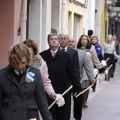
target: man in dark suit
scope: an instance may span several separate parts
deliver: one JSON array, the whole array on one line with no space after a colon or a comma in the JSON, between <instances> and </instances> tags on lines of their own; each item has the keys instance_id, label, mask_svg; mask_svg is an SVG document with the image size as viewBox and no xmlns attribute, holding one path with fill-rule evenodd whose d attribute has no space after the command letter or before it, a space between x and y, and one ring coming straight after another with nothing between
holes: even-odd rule
<instances>
[{"instance_id":1,"label":"man in dark suit","mask_svg":"<svg viewBox=\"0 0 120 120\"><path fill-rule=\"evenodd\" d=\"M73 64L76 74L79 80L79 82L80 82L83 76L83 68L84 68L90 80L94 80L94 75L93 77L92 71L90 67L89 63L87 59L87 57L84 51L79 50L79 53L76 49L72 49L75 48L76 42L75 44L75 39L73 38L68 38L68 35L64 34L60 34L59 37L60 35L60 45L61 49L65 49L66 52L70 54ZM75 91L73 91L74 108L74 118L77 120L81 120L82 114L82 107L83 99L83 95L80 95L78 98L74 97ZM68 110L69 111L68 115L68 119L66 120L70 120L70 110L71 106ZM72 41L72 43L73 44L68 43ZM70 44L71 46L72 47L67 46ZM69 107L71 105L70 103Z\"/></svg>"},{"instance_id":2,"label":"man in dark suit","mask_svg":"<svg viewBox=\"0 0 120 120\"><path fill-rule=\"evenodd\" d=\"M69 54L65 52L60 49L59 48L59 38L57 34L53 33L52 33L48 35L48 43L50 47L49 49L44 51L40 53L43 58L46 62L48 67L49 77L51 80L51 82L56 93L58 93L62 94L70 85L71 83L74 87L74 89L78 92L80 92L82 89L81 84L80 84L78 79L75 75L75 73L71 59ZM64 97L65 101L65 105L61 107L59 107L56 105L53 106L50 110L50 111L52 115L54 120L66 120L67 116L66 117L68 103L69 99L69 93L67 93ZM49 105L52 102L51 99L48 98Z\"/></svg>"},{"instance_id":3,"label":"man in dark suit","mask_svg":"<svg viewBox=\"0 0 120 120\"><path fill-rule=\"evenodd\" d=\"M72 61L76 76L79 80L80 82L80 74L79 63L78 54L77 50L72 48L68 46L69 40L68 35L66 34L61 34L59 35L60 39L60 48L66 52L70 54ZM76 100L80 100L79 101L78 103L77 101L77 106L75 106L76 105L75 103L74 105L74 114L75 118L80 120L82 115L82 108L81 107L77 107L78 106L82 106L82 95L80 95L77 99L74 97L74 92L75 94L74 90L72 93L74 101L74 104L75 102ZM67 120L70 120L71 104L71 94L70 92L69 100L70 100L67 113ZM79 112L80 113L77 112L78 110ZM77 110L75 109L77 108ZM81 116L80 114L81 112Z\"/></svg>"},{"instance_id":4,"label":"man in dark suit","mask_svg":"<svg viewBox=\"0 0 120 120\"><path fill-rule=\"evenodd\" d=\"M32 119L39 120L39 116L38 111L39 110L42 116L43 120L52 120L52 117L48 109L47 101L43 86L41 75L39 70L28 65L31 59L31 55L29 50L27 46L23 44L17 44L10 50L9 55L9 62L10 64L5 68L0 71L0 107L4 116L5 120L28 120Z\"/></svg>"}]
</instances>

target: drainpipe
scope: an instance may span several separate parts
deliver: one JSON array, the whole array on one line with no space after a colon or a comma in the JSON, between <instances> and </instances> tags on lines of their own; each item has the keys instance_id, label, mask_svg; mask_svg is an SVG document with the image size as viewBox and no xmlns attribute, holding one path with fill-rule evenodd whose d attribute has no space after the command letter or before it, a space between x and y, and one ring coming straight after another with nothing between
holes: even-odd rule
<instances>
[{"instance_id":1,"label":"drainpipe","mask_svg":"<svg viewBox=\"0 0 120 120\"><path fill-rule=\"evenodd\" d=\"M61 20L61 33L65 33L66 29L66 0L62 0L62 13L61 17L62 15Z\"/></svg>"},{"instance_id":2,"label":"drainpipe","mask_svg":"<svg viewBox=\"0 0 120 120\"><path fill-rule=\"evenodd\" d=\"M21 21L21 39L23 42L26 38L26 29L27 15L27 0L23 0L22 2L23 2L22 6L22 10Z\"/></svg>"}]
</instances>

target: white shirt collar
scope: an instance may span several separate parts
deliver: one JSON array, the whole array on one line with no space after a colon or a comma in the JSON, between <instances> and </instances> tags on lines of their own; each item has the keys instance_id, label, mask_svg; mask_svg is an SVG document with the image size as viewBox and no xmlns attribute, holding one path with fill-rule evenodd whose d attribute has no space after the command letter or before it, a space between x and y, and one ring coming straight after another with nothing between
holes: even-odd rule
<instances>
[{"instance_id":1,"label":"white shirt collar","mask_svg":"<svg viewBox=\"0 0 120 120\"><path fill-rule=\"evenodd\" d=\"M56 53L58 50L58 48L54 51L51 50L51 53L54 52Z\"/></svg>"},{"instance_id":2,"label":"white shirt collar","mask_svg":"<svg viewBox=\"0 0 120 120\"><path fill-rule=\"evenodd\" d=\"M66 49L63 51L67 51L68 46L67 46L64 48L60 47L61 51L63 49Z\"/></svg>"}]
</instances>

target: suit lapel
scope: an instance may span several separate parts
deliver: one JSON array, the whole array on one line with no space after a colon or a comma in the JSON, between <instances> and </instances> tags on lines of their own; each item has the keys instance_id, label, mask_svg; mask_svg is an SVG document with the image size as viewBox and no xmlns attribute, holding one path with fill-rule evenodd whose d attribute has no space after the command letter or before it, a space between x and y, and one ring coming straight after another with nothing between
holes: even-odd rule
<instances>
[{"instance_id":1,"label":"suit lapel","mask_svg":"<svg viewBox=\"0 0 120 120\"><path fill-rule=\"evenodd\" d=\"M19 86L18 82L17 81L14 76L13 72L12 71L12 67L11 69L10 64L7 68L7 71L6 69L5 73L7 77L11 82L17 86Z\"/></svg>"}]
</instances>

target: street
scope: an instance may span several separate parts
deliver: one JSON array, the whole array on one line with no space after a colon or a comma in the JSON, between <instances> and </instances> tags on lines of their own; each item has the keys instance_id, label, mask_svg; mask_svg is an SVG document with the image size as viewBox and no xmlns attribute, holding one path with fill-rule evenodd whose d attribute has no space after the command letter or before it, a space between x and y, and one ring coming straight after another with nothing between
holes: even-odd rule
<instances>
[{"instance_id":1,"label":"street","mask_svg":"<svg viewBox=\"0 0 120 120\"><path fill-rule=\"evenodd\" d=\"M119 103L120 99L120 73L119 75L120 67L120 59L117 63L114 78L110 78L110 79L109 83L108 81L102 81L100 84L98 80L97 88L95 93L90 90L90 92L88 102L88 107L87 109L83 109L83 111L82 120L119 120L120 118L120 101ZM73 115L70 116L72 116L71 120L75 120L73 118Z\"/></svg>"}]
</instances>

